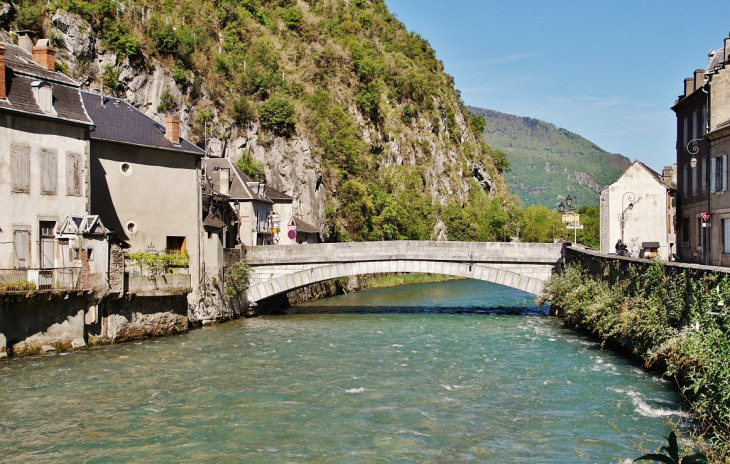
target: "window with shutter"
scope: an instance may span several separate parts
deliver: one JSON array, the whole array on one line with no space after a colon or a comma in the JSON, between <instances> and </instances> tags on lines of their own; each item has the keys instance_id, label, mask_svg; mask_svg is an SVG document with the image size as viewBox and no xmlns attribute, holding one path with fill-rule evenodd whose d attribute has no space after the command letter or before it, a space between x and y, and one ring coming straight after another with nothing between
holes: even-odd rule
<instances>
[{"instance_id":1,"label":"window with shutter","mask_svg":"<svg viewBox=\"0 0 730 464\"><path fill-rule=\"evenodd\" d=\"M721 159L721 167L722 165L721 174L721 183L719 187L719 191L725 191L728 189L727 178L727 171L728 167L727 162L727 154L723 154L719 159Z\"/></svg>"},{"instance_id":2,"label":"window with shutter","mask_svg":"<svg viewBox=\"0 0 730 464\"><path fill-rule=\"evenodd\" d=\"M57 194L57 151L54 149L46 149L44 148L40 150L41 190L41 194Z\"/></svg>"},{"instance_id":3,"label":"window with shutter","mask_svg":"<svg viewBox=\"0 0 730 464\"><path fill-rule=\"evenodd\" d=\"M15 230L14 235L15 268L22 269L28 268L29 259L30 237L30 230Z\"/></svg>"},{"instance_id":4,"label":"window with shutter","mask_svg":"<svg viewBox=\"0 0 730 464\"><path fill-rule=\"evenodd\" d=\"M67 195L72 196L80 196L82 193L82 174L81 155L77 153L67 153L66 158L66 177Z\"/></svg>"},{"instance_id":5,"label":"window with shutter","mask_svg":"<svg viewBox=\"0 0 730 464\"><path fill-rule=\"evenodd\" d=\"M710 191L714 193L717 191L717 157L711 158L710 163Z\"/></svg>"},{"instance_id":6,"label":"window with shutter","mask_svg":"<svg viewBox=\"0 0 730 464\"><path fill-rule=\"evenodd\" d=\"M26 146L14 145L12 147L12 179L13 191L26 193L30 192L30 147Z\"/></svg>"}]
</instances>

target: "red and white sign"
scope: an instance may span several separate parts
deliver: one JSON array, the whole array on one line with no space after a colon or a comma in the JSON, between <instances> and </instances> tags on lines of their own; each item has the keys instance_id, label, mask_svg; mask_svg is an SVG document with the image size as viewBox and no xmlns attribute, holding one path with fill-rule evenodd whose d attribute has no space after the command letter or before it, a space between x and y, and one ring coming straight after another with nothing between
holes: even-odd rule
<instances>
[{"instance_id":1,"label":"red and white sign","mask_svg":"<svg viewBox=\"0 0 730 464\"><path fill-rule=\"evenodd\" d=\"M705 223L709 223L711 219L712 215L712 213L701 213L702 218Z\"/></svg>"}]
</instances>

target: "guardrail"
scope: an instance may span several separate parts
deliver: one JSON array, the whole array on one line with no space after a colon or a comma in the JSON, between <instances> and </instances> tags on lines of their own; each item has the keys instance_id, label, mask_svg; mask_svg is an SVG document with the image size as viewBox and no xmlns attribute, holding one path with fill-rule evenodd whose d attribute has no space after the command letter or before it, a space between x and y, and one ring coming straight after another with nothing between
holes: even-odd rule
<instances>
[{"instance_id":1,"label":"guardrail","mask_svg":"<svg viewBox=\"0 0 730 464\"><path fill-rule=\"evenodd\" d=\"M15 292L25 292L34 290L43 291L56 291L81 290L81 267L73 267L71 268L31 269L0 269L0 293Z\"/></svg>"}]
</instances>

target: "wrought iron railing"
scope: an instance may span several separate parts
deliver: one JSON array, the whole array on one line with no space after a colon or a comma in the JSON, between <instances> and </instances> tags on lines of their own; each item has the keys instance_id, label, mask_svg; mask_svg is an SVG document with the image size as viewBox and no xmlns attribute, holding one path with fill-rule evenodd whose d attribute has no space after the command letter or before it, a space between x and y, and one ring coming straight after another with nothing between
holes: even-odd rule
<instances>
[{"instance_id":1,"label":"wrought iron railing","mask_svg":"<svg viewBox=\"0 0 730 464\"><path fill-rule=\"evenodd\" d=\"M30 269L0 269L0 293L13 292L24 292L36 290L41 291L55 290L53 291L76 290L81 290L81 267L74 267L72 268Z\"/></svg>"}]
</instances>

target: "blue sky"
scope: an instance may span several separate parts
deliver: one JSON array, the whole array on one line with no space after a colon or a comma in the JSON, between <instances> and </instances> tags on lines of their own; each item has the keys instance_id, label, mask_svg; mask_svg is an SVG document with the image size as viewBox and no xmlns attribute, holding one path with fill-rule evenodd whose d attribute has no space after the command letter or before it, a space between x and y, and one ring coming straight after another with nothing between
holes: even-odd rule
<instances>
[{"instance_id":1,"label":"blue sky","mask_svg":"<svg viewBox=\"0 0 730 464\"><path fill-rule=\"evenodd\" d=\"M466 104L544 120L579 134L606 150L639 160L658 171L675 160L676 120L670 108L683 89L683 78L691 76L694 69L706 67L708 50L720 48L730 29L730 0L714 0L693 2L668 0L658 1L540 1L512 0L490 1L385 0L388 7L409 30L417 32L431 43L447 72L453 76Z\"/></svg>"}]
</instances>

